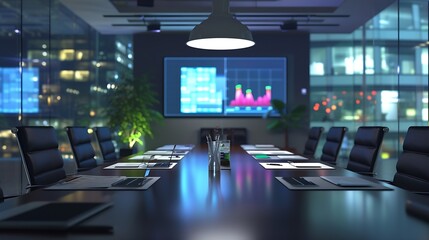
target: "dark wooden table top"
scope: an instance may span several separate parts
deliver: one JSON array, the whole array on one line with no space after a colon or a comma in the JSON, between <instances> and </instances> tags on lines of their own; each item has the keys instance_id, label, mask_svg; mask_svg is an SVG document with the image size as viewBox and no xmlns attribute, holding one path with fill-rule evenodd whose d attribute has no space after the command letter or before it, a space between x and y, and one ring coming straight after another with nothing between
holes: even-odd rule
<instances>
[{"instance_id":1,"label":"dark wooden table top","mask_svg":"<svg viewBox=\"0 0 429 240\"><path fill-rule=\"evenodd\" d=\"M393 191L366 191L358 190L336 191L290 191L274 177L286 176L356 175L344 169L326 170L266 170L254 159L239 147L233 147L231 154L231 170L223 170L216 176L211 175L207 169L207 150L203 145L192 150L171 170L151 170L148 175L162 177L146 191L56 191L38 190L17 198L7 200L0 204L0 211L32 201L101 201L112 202L114 206L81 223L87 225L110 225L114 228L113 233L84 233L22 232L0 232L0 239L188 239L220 239L247 240L262 239L429 239L429 223L408 214L405 207L407 200L422 201L429 202L428 198L393 187ZM112 175L141 176L145 174L144 170L104 170L99 167L87 172L91 174Z\"/></svg>"}]
</instances>

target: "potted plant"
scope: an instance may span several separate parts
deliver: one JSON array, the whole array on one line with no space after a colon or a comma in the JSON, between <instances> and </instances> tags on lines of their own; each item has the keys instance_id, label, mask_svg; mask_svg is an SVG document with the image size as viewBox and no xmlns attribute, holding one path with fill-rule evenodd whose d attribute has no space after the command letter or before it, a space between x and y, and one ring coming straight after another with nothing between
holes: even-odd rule
<instances>
[{"instance_id":1,"label":"potted plant","mask_svg":"<svg viewBox=\"0 0 429 240\"><path fill-rule=\"evenodd\" d=\"M288 129L293 127L297 127L303 124L303 117L306 111L306 106L302 105L299 105L291 110L292 111L287 111L286 107L287 107L286 103L281 100L276 99L272 99L271 102L272 109L268 111L265 116L267 120L266 128L271 131L284 133L285 139L285 149L289 149L288 134Z\"/></svg>"},{"instance_id":2,"label":"potted plant","mask_svg":"<svg viewBox=\"0 0 429 240\"><path fill-rule=\"evenodd\" d=\"M154 121L158 121L163 118L161 114L153 108L158 102L147 77L135 78L125 76L122 80L118 82L108 96L108 105L106 109L107 111L108 124L111 128L116 129L121 142L127 145L129 149L133 149L136 143L143 145L143 137L147 136L154 137L150 126Z\"/></svg>"}]
</instances>

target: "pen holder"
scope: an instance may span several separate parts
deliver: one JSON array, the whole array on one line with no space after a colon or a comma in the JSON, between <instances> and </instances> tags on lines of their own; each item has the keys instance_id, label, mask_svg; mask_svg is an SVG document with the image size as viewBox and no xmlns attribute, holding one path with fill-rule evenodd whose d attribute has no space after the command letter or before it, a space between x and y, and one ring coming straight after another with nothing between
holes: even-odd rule
<instances>
[{"instance_id":1,"label":"pen holder","mask_svg":"<svg viewBox=\"0 0 429 240\"><path fill-rule=\"evenodd\" d=\"M219 150L215 147L216 145L216 141L212 141L212 146L209 146L208 151L208 170L211 171L220 171L220 154Z\"/></svg>"}]
</instances>

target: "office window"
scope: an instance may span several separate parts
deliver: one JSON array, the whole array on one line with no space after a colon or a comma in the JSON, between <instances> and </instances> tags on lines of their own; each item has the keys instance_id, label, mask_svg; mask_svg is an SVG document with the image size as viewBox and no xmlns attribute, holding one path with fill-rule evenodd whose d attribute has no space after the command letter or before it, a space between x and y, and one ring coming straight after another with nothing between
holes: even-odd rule
<instances>
[{"instance_id":1,"label":"office window","mask_svg":"<svg viewBox=\"0 0 429 240\"><path fill-rule=\"evenodd\" d=\"M428 31L428 16L429 12L428 7L428 3L426 2L427 3L421 2L418 7L419 11L420 18L418 19L420 24L420 30L424 31Z\"/></svg>"},{"instance_id":2,"label":"office window","mask_svg":"<svg viewBox=\"0 0 429 240\"><path fill-rule=\"evenodd\" d=\"M397 29L398 15L397 9L397 4L392 4L392 5L380 13L377 18L378 22L376 25L378 25L380 29Z\"/></svg>"},{"instance_id":3,"label":"office window","mask_svg":"<svg viewBox=\"0 0 429 240\"><path fill-rule=\"evenodd\" d=\"M74 57L75 52L74 49L64 49L59 51L59 60L64 61L71 61L75 59L75 55Z\"/></svg>"},{"instance_id":4,"label":"office window","mask_svg":"<svg viewBox=\"0 0 429 240\"><path fill-rule=\"evenodd\" d=\"M345 75L346 73L346 59L349 59L353 57L353 48L351 47L333 47L332 50L332 64L333 74L336 75Z\"/></svg>"},{"instance_id":5,"label":"office window","mask_svg":"<svg viewBox=\"0 0 429 240\"><path fill-rule=\"evenodd\" d=\"M389 47L383 47L385 46L381 47L381 73L388 74L396 74L397 72L397 64L398 60L397 49L395 46Z\"/></svg>"},{"instance_id":6,"label":"office window","mask_svg":"<svg viewBox=\"0 0 429 240\"><path fill-rule=\"evenodd\" d=\"M311 48L310 51L310 75L316 76L317 75L321 76L325 75L325 71L326 53L326 48Z\"/></svg>"},{"instance_id":7,"label":"office window","mask_svg":"<svg viewBox=\"0 0 429 240\"><path fill-rule=\"evenodd\" d=\"M359 46L354 47L332 47L332 54L333 64L332 62L333 70L333 75L345 75L362 74L364 70L366 74L374 74L374 70L373 47L366 47L365 60L363 54L363 48Z\"/></svg>"},{"instance_id":8,"label":"office window","mask_svg":"<svg viewBox=\"0 0 429 240\"><path fill-rule=\"evenodd\" d=\"M422 74L424 75L428 75L429 65L428 66L429 59L428 52L428 48L422 48L421 51L420 59L421 63Z\"/></svg>"},{"instance_id":9,"label":"office window","mask_svg":"<svg viewBox=\"0 0 429 240\"><path fill-rule=\"evenodd\" d=\"M415 66L416 62L415 52L415 48L414 46L412 47L403 46L400 50L400 65L401 73L404 74L415 74L416 72Z\"/></svg>"},{"instance_id":10,"label":"office window","mask_svg":"<svg viewBox=\"0 0 429 240\"><path fill-rule=\"evenodd\" d=\"M422 108L421 113L422 117L422 121L426 121L425 122L429 121L428 103L428 92L426 91L423 92L422 103L421 101L422 105Z\"/></svg>"}]
</instances>

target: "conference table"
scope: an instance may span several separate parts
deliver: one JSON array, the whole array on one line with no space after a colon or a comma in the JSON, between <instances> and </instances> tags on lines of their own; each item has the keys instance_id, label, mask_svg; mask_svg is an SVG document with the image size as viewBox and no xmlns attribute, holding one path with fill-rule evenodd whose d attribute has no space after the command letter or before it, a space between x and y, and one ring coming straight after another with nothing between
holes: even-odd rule
<instances>
[{"instance_id":1,"label":"conference table","mask_svg":"<svg viewBox=\"0 0 429 240\"><path fill-rule=\"evenodd\" d=\"M217 174L208 171L207 148L204 144L194 148L171 170L106 170L101 166L81 174L140 176L146 175L160 177L149 189L142 191L106 191L100 190L78 191L51 191L40 189L14 199L9 199L0 204L1 211L34 201L89 202L111 202L113 206L84 221L81 225L107 225L113 227L113 231L108 233L100 232L0 231L0 239L170 239L203 240L220 239L225 240L292 239L429 239L429 223L408 213L405 208L407 200L429 202L426 196L416 194L388 185L392 190L375 191L359 190L322 190L296 191L290 190L274 177L293 176L358 176L353 172L340 168L329 170L318 169L314 170L266 170L251 156L238 146L233 146L231 150L230 170L222 170Z\"/></svg>"}]
</instances>

